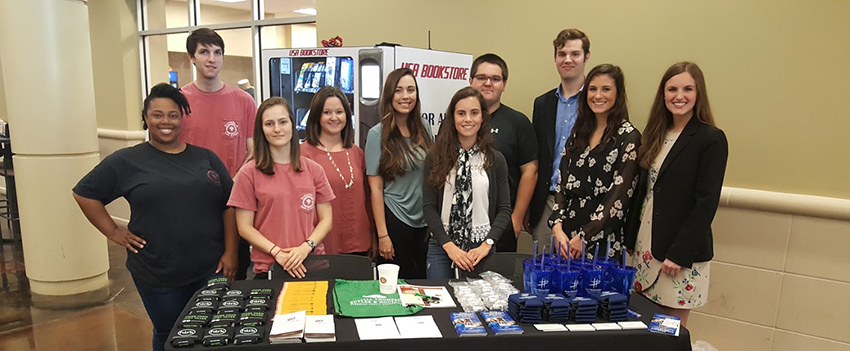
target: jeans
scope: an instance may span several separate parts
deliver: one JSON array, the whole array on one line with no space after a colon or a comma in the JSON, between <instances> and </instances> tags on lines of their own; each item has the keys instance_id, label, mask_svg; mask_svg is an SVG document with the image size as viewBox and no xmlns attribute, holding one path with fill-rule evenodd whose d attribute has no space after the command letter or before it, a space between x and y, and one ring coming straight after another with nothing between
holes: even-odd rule
<instances>
[{"instance_id":1,"label":"jeans","mask_svg":"<svg viewBox=\"0 0 850 351\"><path fill-rule=\"evenodd\" d=\"M188 303L196 291L206 286L207 280L221 276L221 274L215 274L211 276L182 286L168 288L152 286L132 277L147 312L153 325L153 334L152 349L155 351L163 351L165 343L170 332L182 311Z\"/></svg>"},{"instance_id":2,"label":"jeans","mask_svg":"<svg viewBox=\"0 0 850 351\"><path fill-rule=\"evenodd\" d=\"M426 269L427 279L455 279L455 268L452 266L453 262L441 245L438 244L437 241L429 238ZM496 250L495 245L487 256L492 255ZM474 247L479 247L481 243L473 244Z\"/></svg>"}]
</instances>

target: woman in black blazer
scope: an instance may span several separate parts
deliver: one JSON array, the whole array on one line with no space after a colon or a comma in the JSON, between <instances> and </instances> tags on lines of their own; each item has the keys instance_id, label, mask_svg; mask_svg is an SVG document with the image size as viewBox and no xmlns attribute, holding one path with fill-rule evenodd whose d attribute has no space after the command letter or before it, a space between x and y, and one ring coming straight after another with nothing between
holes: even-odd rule
<instances>
[{"instance_id":1,"label":"woman in black blazer","mask_svg":"<svg viewBox=\"0 0 850 351\"><path fill-rule=\"evenodd\" d=\"M641 211L632 211L627 233L627 248L634 250L633 264L637 269L634 289L663 307L667 313L681 318L682 324L686 326L689 310L704 305L708 300L709 262L713 256L711 224L718 207L728 153L727 141L723 131L715 127L707 95L705 82L702 72L696 64L689 62L679 62L670 67L661 80L642 139L640 162L643 169L636 199L642 202Z\"/></svg>"}]
</instances>

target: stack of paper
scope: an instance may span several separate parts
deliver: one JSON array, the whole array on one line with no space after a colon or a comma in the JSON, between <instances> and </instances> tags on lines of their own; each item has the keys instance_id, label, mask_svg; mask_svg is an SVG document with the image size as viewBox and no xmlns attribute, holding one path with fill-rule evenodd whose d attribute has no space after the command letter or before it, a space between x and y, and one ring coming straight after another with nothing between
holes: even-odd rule
<instances>
[{"instance_id":1,"label":"stack of paper","mask_svg":"<svg viewBox=\"0 0 850 351\"><path fill-rule=\"evenodd\" d=\"M333 315L310 316L306 316L305 332L304 337L306 342L331 342L336 341L335 336L335 327Z\"/></svg>"},{"instance_id":2,"label":"stack of paper","mask_svg":"<svg viewBox=\"0 0 850 351\"><path fill-rule=\"evenodd\" d=\"M305 310L307 315L327 315L327 301L328 281L307 281L305 282L285 282L278 297L275 314L276 316L298 311Z\"/></svg>"},{"instance_id":3,"label":"stack of paper","mask_svg":"<svg viewBox=\"0 0 850 351\"><path fill-rule=\"evenodd\" d=\"M363 318L355 319L355 322L360 340L373 340L396 339L400 338L399 332L393 319L393 317L382 317L380 318Z\"/></svg>"},{"instance_id":4,"label":"stack of paper","mask_svg":"<svg viewBox=\"0 0 850 351\"><path fill-rule=\"evenodd\" d=\"M275 316L273 321L269 338L271 344L286 343L300 343L304 336L305 321L306 317L306 312L302 310L302 311Z\"/></svg>"},{"instance_id":5,"label":"stack of paper","mask_svg":"<svg viewBox=\"0 0 850 351\"><path fill-rule=\"evenodd\" d=\"M475 312L454 312L450 314L453 324L459 337L474 336L485 336L489 335Z\"/></svg>"},{"instance_id":6,"label":"stack of paper","mask_svg":"<svg viewBox=\"0 0 850 351\"><path fill-rule=\"evenodd\" d=\"M419 316L395 317L395 322L401 338L442 338L442 335L434 321L433 316L429 315Z\"/></svg>"}]
</instances>

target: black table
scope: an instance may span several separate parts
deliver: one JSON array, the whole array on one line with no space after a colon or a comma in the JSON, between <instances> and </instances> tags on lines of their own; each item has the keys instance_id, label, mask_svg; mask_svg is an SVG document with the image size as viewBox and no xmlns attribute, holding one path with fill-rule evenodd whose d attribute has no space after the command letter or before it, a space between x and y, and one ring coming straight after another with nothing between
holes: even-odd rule
<instances>
[{"instance_id":1,"label":"black table","mask_svg":"<svg viewBox=\"0 0 850 351\"><path fill-rule=\"evenodd\" d=\"M335 316L336 342L320 343L283 344L270 345L267 337L260 344L250 345L230 345L219 347L205 347L199 344L186 348L175 348L166 343L165 350L226 350L230 351L251 350L330 350L339 351L414 350L467 351L482 350L491 351L498 350L529 351L570 350L590 350L594 351L609 350L691 350L689 330L681 328L679 337L674 337L651 333L645 330L630 330L583 332L539 332L532 324L520 323L525 334L517 335L494 335L488 330L489 335L485 337L458 337L449 317L451 312L462 311L458 308L425 309L417 315L432 315L443 336L442 339L419 339L359 340L356 327L353 318ZM648 325L654 313L662 313L661 309L640 294L633 294L629 308L643 316L639 319ZM230 287L235 289L272 288L275 295L271 301L276 301L276 296L280 291L283 281L261 281L234 281ZM410 284L430 286L449 286L445 280L407 280ZM328 294L328 313L333 314L333 303L332 298L333 282L330 282ZM194 297L191 304L184 309L179 320L188 313L190 307L194 301ZM271 327L270 324L265 327L267 336ZM170 337L175 335L178 328L174 328Z\"/></svg>"}]
</instances>

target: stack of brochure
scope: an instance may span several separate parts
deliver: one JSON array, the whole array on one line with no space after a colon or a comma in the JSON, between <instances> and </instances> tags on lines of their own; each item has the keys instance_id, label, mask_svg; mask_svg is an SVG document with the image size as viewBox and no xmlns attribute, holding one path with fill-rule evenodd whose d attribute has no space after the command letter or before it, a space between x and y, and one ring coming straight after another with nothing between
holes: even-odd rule
<instances>
[{"instance_id":1,"label":"stack of brochure","mask_svg":"<svg viewBox=\"0 0 850 351\"><path fill-rule=\"evenodd\" d=\"M306 321L304 330L305 334L304 335L305 341L309 343L314 342L331 342L336 341L335 336L335 327L333 315L311 315L306 316Z\"/></svg>"},{"instance_id":2,"label":"stack of brochure","mask_svg":"<svg viewBox=\"0 0 850 351\"><path fill-rule=\"evenodd\" d=\"M271 344L286 343L300 343L304 336L305 323L306 315L306 311L302 310L302 311L279 315L275 315L269 338Z\"/></svg>"}]
</instances>

